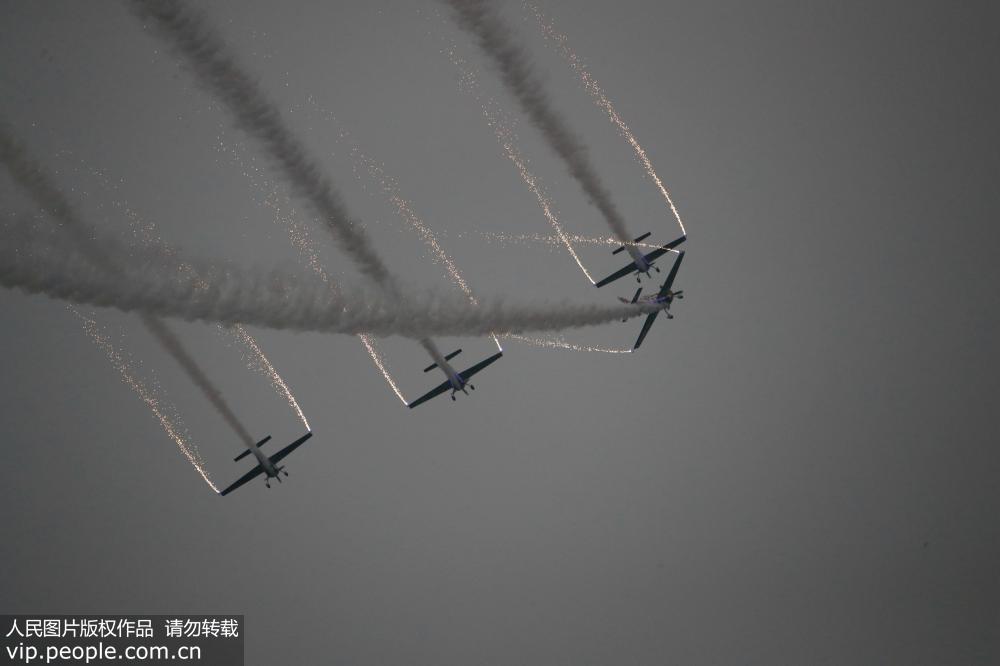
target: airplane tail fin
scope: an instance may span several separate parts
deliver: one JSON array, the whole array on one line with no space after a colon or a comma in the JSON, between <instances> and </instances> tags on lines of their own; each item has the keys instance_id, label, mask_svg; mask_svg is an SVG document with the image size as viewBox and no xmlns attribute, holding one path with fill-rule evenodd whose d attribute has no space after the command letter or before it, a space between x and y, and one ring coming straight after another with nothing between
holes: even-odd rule
<instances>
[{"instance_id":1,"label":"airplane tail fin","mask_svg":"<svg viewBox=\"0 0 1000 666\"><path fill-rule=\"evenodd\" d=\"M633 297L630 301L624 298L619 297L620 301L626 304L635 304L637 301L642 291L641 285L636 291ZM622 319L622 323L627 322L627 317Z\"/></svg>"},{"instance_id":2,"label":"airplane tail fin","mask_svg":"<svg viewBox=\"0 0 1000 666\"><path fill-rule=\"evenodd\" d=\"M235 463L251 453L251 449L249 447L233 459ZM271 439L270 434L268 436L259 441L256 445L259 448Z\"/></svg>"},{"instance_id":3,"label":"airplane tail fin","mask_svg":"<svg viewBox=\"0 0 1000 666\"><path fill-rule=\"evenodd\" d=\"M646 232L646 233L634 239L632 243L638 243L651 235L651 232ZM621 252L625 250L625 246L623 245L612 252L613 255Z\"/></svg>"},{"instance_id":4,"label":"airplane tail fin","mask_svg":"<svg viewBox=\"0 0 1000 666\"><path fill-rule=\"evenodd\" d=\"M444 357L445 360L450 360L456 356L461 353L462 349L461 348L453 352L452 352ZM439 366L436 362L422 370L426 373L430 371Z\"/></svg>"}]
</instances>

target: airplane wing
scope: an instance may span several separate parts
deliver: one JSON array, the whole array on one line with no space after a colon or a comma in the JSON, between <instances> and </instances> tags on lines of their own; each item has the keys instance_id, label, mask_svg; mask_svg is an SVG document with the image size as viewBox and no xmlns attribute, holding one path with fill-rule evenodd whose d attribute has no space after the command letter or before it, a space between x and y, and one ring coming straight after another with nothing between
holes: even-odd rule
<instances>
[{"instance_id":1,"label":"airplane wing","mask_svg":"<svg viewBox=\"0 0 1000 666\"><path fill-rule=\"evenodd\" d=\"M411 409L443 393L451 387L450 381L447 380L430 391L407 405Z\"/></svg>"},{"instance_id":2,"label":"airplane wing","mask_svg":"<svg viewBox=\"0 0 1000 666\"><path fill-rule=\"evenodd\" d=\"M684 256L684 251L681 251L678 256L666 280L659 293L661 296L665 294L670 290L677 275L679 268Z\"/></svg>"},{"instance_id":3,"label":"airplane wing","mask_svg":"<svg viewBox=\"0 0 1000 666\"><path fill-rule=\"evenodd\" d=\"M224 496L237 489L264 472L264 470L262 466L258 464L257 466L241 477L229 486L220 492L220 496Z\"/></svg>"},{"instance_id":4,"label":"airplane wing","mask_svg":"<svg viewBox=\"0 0 1000 666\"><path fill-rule=\"evenodd\" d=\"M276 464L285 457L297 448L312 436L312 432L307 432L304 436L288 445L277 452L269 458L272 464Z\"/></svg>"},{"instance_id":5,"label":"airplane wing","mask_svg":"<svg viewBox=\"0 0 1000 666\"><path fill-rule=\"evenodd\" d=\"M677 239L655 249L644 256L647 262L651 262L674 248L682 243L686 240L686 236L682 236Z\"/></svg>"},{"instance_id":6,"label":"airplane wing","mask_svg":"<svg viewBox=\"0 0 1000 666\"><path fill-rule=\"evenodd\" d=\"M480 371L500 358L503 354L501 351L492 356L459 373L463 379L467 380Z\"/></svg>"},{"instance_id":7,"label":"airplane wing","mask_svg":"<svg viewBox=\"0 0 1000 666\"><path fill-rule=\"evenodd\" d=\"M637 340L634 345L633 350L634 352L640 346L647 334L660 311L661 310L656 310L648 315Z\"/></svg>"},{"instance_id":8,"label":"airplane wing","mask_svg":"<svg viewBox=\"0 0 1000 666\"><path fill-rule=\"evenodd\" d=\"M623 277L628 275L636 270L636 267L634 261L627 266L596 283L596 287L601 287Z\"/></svg>"}]
</instances>

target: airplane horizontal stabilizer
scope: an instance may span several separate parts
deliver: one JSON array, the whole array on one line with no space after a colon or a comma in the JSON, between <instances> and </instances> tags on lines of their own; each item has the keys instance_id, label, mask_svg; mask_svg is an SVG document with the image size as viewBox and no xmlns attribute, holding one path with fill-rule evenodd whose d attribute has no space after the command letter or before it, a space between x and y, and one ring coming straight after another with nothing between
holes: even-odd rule
<instances>
[{"instance_id":1,"label":"airplane horizontal stabilizer","mask_svg":"<svg viewBox=\"0 0 1000 666\"><path fill-rule=\"evenodd\" d=\"M444 357L445 360L450 360L455 357L462 352L461 348L449 354ZM426 373L430 371L439 366L436 362L422 370Z\"/></svg>"},{"instance_id":2,"label":"airplane horizontal stabilizer","mask_svg":"<svg viewBox=\"0 0 1000 666\"><path fill-rule=\"evenodd\" d=\"M235 463L251 453L251 449L249 447L233 459ZM264 444L272 438L269 434L268 436L258 442L256 445L259 448Z\"/></svg>"}]
</instances>

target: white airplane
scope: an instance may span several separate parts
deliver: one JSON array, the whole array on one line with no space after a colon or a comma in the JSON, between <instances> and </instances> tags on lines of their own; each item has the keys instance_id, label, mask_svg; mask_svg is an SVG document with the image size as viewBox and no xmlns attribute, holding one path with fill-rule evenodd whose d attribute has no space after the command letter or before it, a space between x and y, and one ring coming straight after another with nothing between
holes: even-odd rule
<instances>
[{"instance_id":1,"label":"white airplane","mask_svg":"<svg viewBox=\"0 0 1000 666\"><path fill-rule=\"evenodd\" d=\"M636 350L641 345L657 316L662 311L666 311L667 317L672 320L673 316L669 310L674 299L683 299L683 290L673 291L672 286L675 280L685 252L681 250L665 282L661 287L657 294L643 297L641 302L653 305L661 305L661 308L648 314L632 352ZM620 301L627 304L636 304L643 288L639 287L631 300L619 297ZM628 320L623 318L623 322Z\"/></svg>"},{"instance_id":2,"label":"white airplane","mask_svg":"<svg viewBox=\"0 0 1000 666\"><path fill-rule=\"evenodd\" d=\"M281 482L280 474L288 475L283 466L279 467L277 463L312 436L312 432L308 432L303 436L268 458L259 448L271 439L270 435L255 444L251 444L246 450L233 459L235 463L251 453L255 456L258 462L257 466L241 477L228 487L218 494L224 496L262 474L266 475L266 486L270 488L269 479L274 478Z\"/></svg>"},{"instance_id":3,"label":"white airplane","mask_svg":"<svg viewBox=\"0 0 1000 666\"><path fill-rule=\"evenodd\" d=\"M409 408L413 408L451 389L451 398L454 402L456 392L460 391L467 395L466 386L475 391L474 385L468 383L471 377L500 358L503 354L502 350L482 361L465 370L458 372L447 362L463 351L459 349L445 356L441 357L431 342L429 346L425 345L436 357L436 362L424 369L425 374L436 367L441 369L447 377L446 381L412 402L408 403Z\"/></svg>"},{"instance_id":4,"label":"white airplane","mask_svg":"<svg viewBox=\"0 0 1000 666\"><path fill-rule=\"evenodd\" d=\"M640 276L644 273L648 278L651 269L660 272L654 265L656 259L678 246L686 240L686 234L667 244L657 248L647 254L643 255L635 244L624 245L611 252L616 255L626 249L634 261L616 272L596 283L596 287L601 287L630 274L635 273L637 282L641 281ZM633 242L638 243L649 236L651 231L636 238Z\"/></svg>"}]
</instances>

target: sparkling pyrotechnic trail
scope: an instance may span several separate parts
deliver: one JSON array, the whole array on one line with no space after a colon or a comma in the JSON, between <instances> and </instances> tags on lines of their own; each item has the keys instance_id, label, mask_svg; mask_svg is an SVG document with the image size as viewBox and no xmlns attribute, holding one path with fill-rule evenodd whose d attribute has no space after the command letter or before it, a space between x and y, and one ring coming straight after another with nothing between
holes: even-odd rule
<instances>
[{"instance_id":1,"label":"sparkling pyrotechnic trail","mask_svg":"<svg viewBox=\"0 0 1000 666\"><path fill-rule=\"evenodd\" d=\"M546 17L536 5L528 3L529 8L535 16L545 36L555 43L559 52L568 62L598 106L606 112L609 118L633 149L648 175L655 184L670 208L682 232L686 236L686 230L680 215L667 189L656 172L648 156L628 126L617 112L613 105L582 60L569 46L567 36L557 31L554 27L553 22Z\"/></svg>"},{"instance_id":2,"label":"sparkling pyrotechnic trail","mask_svg":"<svg viewBox=\"0 0 1000 666\"><path fill-rule=\"evenodd\" d=\"M115 346L108 336L102 334L96 321L84 315L74 307L68 307L81 321L84 331L93 342L104 351L112 364L120 374L124 383L132 389L143 401L158 420L166 433L177 445L183 454L195 468L208 485L217 493L218 489L213 483L195 444L190 442L183 431L183 427L168 415L161 404L162 399L156 396L152 390L138 378L132 368L131 364Z\"/></svg>"}]
</instances>

